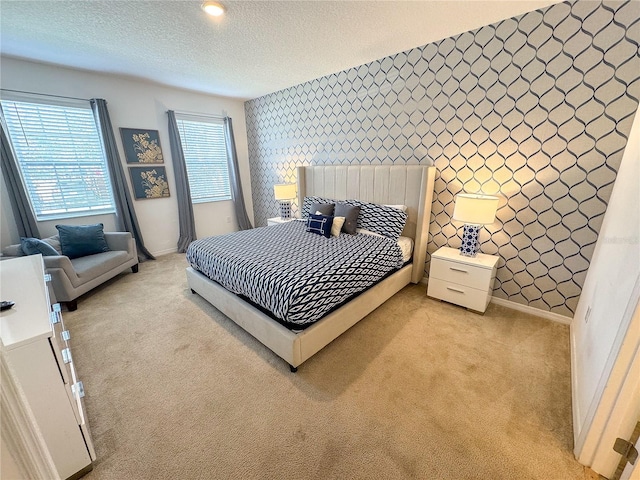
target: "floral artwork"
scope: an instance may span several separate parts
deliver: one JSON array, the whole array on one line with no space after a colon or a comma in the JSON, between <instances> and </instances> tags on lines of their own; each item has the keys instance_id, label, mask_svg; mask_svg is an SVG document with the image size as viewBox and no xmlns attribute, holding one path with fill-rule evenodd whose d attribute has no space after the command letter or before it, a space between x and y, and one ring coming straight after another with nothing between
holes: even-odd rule
<instances>
[{"instance_id":1,"label":"floral artwork","mask_svg":"<svg viewBox=\"0 0 640 480\"><path fill-rule=\"evenodd\" d=\"M148 130L138 129L120 128L126 159L127 163L160 164L165 163L160 145L158 130Z\"/></svg>"},{"instance_id":2,"label":"floral artwork","mask_svg":"<svg viewBox=\"0 0 640 480\"><path fill-rule=\"evenodd\" d=\"M166 174L165 167L130 167L129 170L136 199L147 199L169 197L170 195Z\"/></svg>"}]
</instances>

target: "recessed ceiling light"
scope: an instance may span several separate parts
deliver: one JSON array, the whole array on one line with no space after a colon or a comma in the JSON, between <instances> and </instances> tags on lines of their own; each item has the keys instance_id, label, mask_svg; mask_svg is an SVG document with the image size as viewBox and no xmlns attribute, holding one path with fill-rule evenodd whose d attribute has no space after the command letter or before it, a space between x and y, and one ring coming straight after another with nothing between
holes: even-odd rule
<instances>
[{"instance_id":1,"label":"recessed ceiling light","mask_svg":"<svg viewBox=\"0 0 640 480\"><path fill-rule=\"evenodd\" d=\"M214 1L204 1L200 7L209 15L217 17L222 16L225 12L225 7L221 3Z\"/></svg>"}]
</instances>

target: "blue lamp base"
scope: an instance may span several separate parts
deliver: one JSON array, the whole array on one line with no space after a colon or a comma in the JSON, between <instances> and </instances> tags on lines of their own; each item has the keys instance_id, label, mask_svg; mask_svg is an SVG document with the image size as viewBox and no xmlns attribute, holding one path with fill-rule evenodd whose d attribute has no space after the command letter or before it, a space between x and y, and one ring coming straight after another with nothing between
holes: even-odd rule
<instances>
[{"instance_id":1,"label":"blue lamp base","mask_svg":"<svg viewBox=\"0 0 640 480\"><path fill-rule=\"evenodd\" d=\"M292 218L291 217L291 202L289 201L280 201L280 216L283 220Z\"/></svg>"},{"instance_id":2,"label":"blue lamp base","mask_svg":"<svg viewBox=\"0 0 640 480\"><path fill-rule=\"evenodd\" d=\"M460 254L464 256L472 257L476 256L480 249L479 236L480 225L465 224L464 227L461 247L460 248Z\"/></svg>"}]
</instances>

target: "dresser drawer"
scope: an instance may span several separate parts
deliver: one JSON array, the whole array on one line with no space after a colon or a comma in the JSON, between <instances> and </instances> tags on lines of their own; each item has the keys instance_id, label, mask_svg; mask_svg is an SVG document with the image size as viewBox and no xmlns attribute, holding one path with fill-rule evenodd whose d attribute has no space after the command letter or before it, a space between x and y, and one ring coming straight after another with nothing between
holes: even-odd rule
<instances>
[{"instance_id":1,"label":"dresser drawer","mask_svg":"<svg viewBox=\"0 0 640 480\"><path fill-rule=\"evenodd\" d=\"M430 276L428 284L428 290L427 294L432 297L436 298L477 311L481 312L485 311L490 299L490 294L486 288L482 290L450 282L447 282Z\"/></svg>"},{"instance_id":2,"label":"dresser drawer","mask_svg":"<svg viewBox=\"0 0 640 480\"><path fill-rule=\"evenodd\" d=\"M492 269L469 265L438 258L432 258L430 270L429 274L429 278L434 278L482 290L486 290L491 283L492 277L495 276L495 268Z\"/></svg>"}]
</instances>

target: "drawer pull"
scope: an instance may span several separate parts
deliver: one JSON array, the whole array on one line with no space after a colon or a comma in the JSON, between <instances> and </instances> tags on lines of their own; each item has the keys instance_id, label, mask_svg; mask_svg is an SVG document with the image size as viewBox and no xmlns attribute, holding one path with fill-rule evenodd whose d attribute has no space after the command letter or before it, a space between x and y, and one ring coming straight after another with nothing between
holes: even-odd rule
<instances>
[{"instance_id":1,"label":"drawer pull","mask_svg":"<svg viewBox=\"0 0 640 480\"><path fill-rule=\"evenodd\" d=\"M450 267L449 266L450 270L463 273L468 273L468 271L463 269L452 267Z\"/></svg>"},{"instance_id":2,"label":"drawer pull","mask_svg":"<svg viewBox=\"0 0 640 480\"><path fill-rule=\"evenodd\" d=\"M59 323L61 320L59 313L60 312L52 311L54 312L50 312L50 323L53 325Z\"/></svg>"},{"instance_id":3,"label":"drawer pull","mask_svg":"<svg viewBox=\"0 0 640 480\"><path fill-rule=\"evenodd\" d=\"M61 337L63 341L69 341L70 337L70 334L68 330L65 330L61 332Z\"/></svg>"},{"instance_id":4,"label":"drawer pull","mask_svg":"<svg viewBox=\"0 0 640 480\"><path fill-rule=\"evenodd\" d=\"M66 364L70 363L72 360L72 358L71 353L69 348L66 348L61 351L63 359L63 362Z\"/></svg>"},{"instance_id":5,"label":"drawer pull","mask_svg":"<svg viewBox=\"0 0 640 480\"><path fill-rule=\"evenodd\" d=\"M82 381L79 381L72 385L72 392L78 396L78 398L82 398L86 395L85 394L83 383Z\"/></svg>"},{"instance_id":6,"label":"drawer pull","mask_svg":"<svg viewBox=\"0 0 640 480\"><path fill-rule=\"evenodd\" d=\"M453 291L455 292L464 294L465 292L465 291L451 287L447 286L446 288L451 291Z\"/></svg>"}]
</instances>

